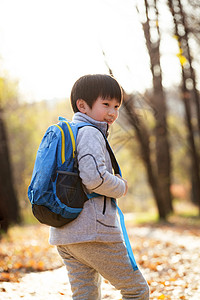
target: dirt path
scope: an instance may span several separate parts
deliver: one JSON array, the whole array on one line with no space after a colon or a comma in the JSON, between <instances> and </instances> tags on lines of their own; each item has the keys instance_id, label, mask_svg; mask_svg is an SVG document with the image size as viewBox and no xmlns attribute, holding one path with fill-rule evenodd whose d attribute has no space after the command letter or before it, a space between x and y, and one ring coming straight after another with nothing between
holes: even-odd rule
<instances>
[{"instance_id":1,"label":"dirt path","mask_svg":"<svg viewBox=\"0 0 200 300\"><path fill-rule=\"evenodd\" d=\"M3 297L0 296L0 299L5 300L9 299L16 300L22 299L27 300L62 300L71 299L71 294L70 287L65 267L63 267L56 270L43 272L39 273L31 273L24 276L20 283L12 283L6 282L0 284L0 292L3 286L7 292L0 293ZM103 279L102 284L102 293L103 299L121 299L120 292L115 290L111 285L107 283Z\"/></svg>"},{"instance_id":2,"label":"dirt path","mask_svg":"<svg viewBox=\"0 0 200 300\"><path fill-rule=\"evenodd\" d=\"M142 271L150 286L151 292L150 299L168 299L177 300L179 299L200 300L200 274L199 270L200 266L200 238L197 232L191 232L191 230L177 230L177 228L164 228L138 227L129 229L129 234L134 251L135 256ZM23 276L19 283L11 282L0 282L0 299L5 300L11 299L14 300L22 299L29 300L52 300L71 299L71 295L69 283L65 266L52 271L48 271L35 273L30 273ZM103 279L102 282L102 299L118 300L121 299L120 292L115 290L110 284Z\"/></svg>"}]
</instances>

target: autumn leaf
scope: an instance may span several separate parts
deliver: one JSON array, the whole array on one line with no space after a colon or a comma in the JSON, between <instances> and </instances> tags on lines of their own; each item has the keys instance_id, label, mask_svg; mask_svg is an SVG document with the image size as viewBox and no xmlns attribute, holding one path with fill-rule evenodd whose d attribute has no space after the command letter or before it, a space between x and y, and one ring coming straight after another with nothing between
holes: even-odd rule
<instances>
[{"instance_id":1,"label":"autumn leaf","mask_svg":"<svg viewBox=\"0 0 200 300\"><path fill-rule=\"evenodd\" d=\"M43 226L29 226L27 227L15 227L10 229L7 236L3 237L1 241L0 248L0 282L5 281L18 281L24 272L37 271L43 271L56 268L62 265L62 261L57 254L56 249L48 244L48 228ZM41 260L44 256L46 260ZM40 243L42 239L43 243Z\"/></svg>"},{"instance_id":2,"label":"autumn leaf","mask_svg":"<svg viewBox=\"0 0 200 300\"><path fill-rule=\"evenodd\" d=\"M188 61L184 55L181 55L183 54L179 52L179 53L175 55L179 58L179 59L181 66L184 66Z\"/></svg>"},{"instance_id":3,"label":"autumn leaf","mask_svg":"<svg viewBox=\"0 0 200 300\"><path fill-rule=\"evenodd\" d=\"M44 270L45 265L43 261L39 261L37 265L37 269L41 271Z\"/></svg>"}]
</instances>

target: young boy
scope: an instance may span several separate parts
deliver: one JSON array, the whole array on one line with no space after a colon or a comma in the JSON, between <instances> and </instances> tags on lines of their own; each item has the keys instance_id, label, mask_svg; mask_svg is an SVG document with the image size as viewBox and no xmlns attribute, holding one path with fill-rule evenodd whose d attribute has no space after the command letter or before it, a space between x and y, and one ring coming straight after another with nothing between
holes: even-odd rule
<instances>
[{"instance_id":1,"label":"young boy","mask_svg":"<svg viewBox=\"0 0 200 300\"><path fill-rule=\"evenodd\" d=\"M85 202L84 207L79 217L70 223L59 228L51 227L50 234L50 244L57 245L57 249L63 260L67 268L73 296L74 300L80 299L89 300L101 300L100 274L109 281L116 289L120 290L123 299L149 299L149 290L146 282L139 270L134 271L127 253L127 250L124 244L116 213L116 206L112 203L111 198L119 198L126 194L127 190L127 181L120 177L112 174L112 167L110 158L103 135L99 130L91 126L85 126L79 130L77 137L77 153L80 176L87 193L96 193L101 195L92 198ZM71 103L74 113L73 122L88 122L96 126L107 136L108 130L117 118L122 99L122 91L117 81L109 75L87 75L80 78L75 82L71 92Z\"/></svg>"}]
</instances>

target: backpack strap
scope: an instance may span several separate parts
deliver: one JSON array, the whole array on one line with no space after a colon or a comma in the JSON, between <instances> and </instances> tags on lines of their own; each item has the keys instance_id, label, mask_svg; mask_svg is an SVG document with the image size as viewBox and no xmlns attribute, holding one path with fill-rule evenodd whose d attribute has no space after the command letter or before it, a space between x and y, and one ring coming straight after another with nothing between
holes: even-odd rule
<instances>
[{"instance_id":1,"label":"backpack strap","mask_svg":"<svg viewBox=\"0 0 200 300\"><path fill-rule=\"evenodd\" d=\"M129 239L125 224L124 215L120 208L119 207L114 199L112 198L111 200L115 205L118 211L118 212L120 219L120 223L124 239L128 254L132 266L134 271L138 270L138 267L135 259L134 256L131 245Z\"/></svg>"},{"instance_id":2,"label":"backpack strap","mask_svg":"<svg viewBox=\"0 0 200 300\"><path fill-rule=\"evenodd\" d=\"M58 127L61 133L61 158L62 164L65 163L66 159L65 150L65 134L63 128L57 124L54 124L54 126ZM72 153L74 159L75 157L76 146L75 143L75 138L71 127L69 123L69 122L62 120L62 122L66 123L66 124L68 128L71 140L72 146Z\"/></svg>"},{"instance_id":3,"label":"backpack strap","mask_svg":"<svg viewBox=\"0 0 200 300\"><path fill-rule=\"evenodd\" d=\"M78 129L83 127L86 126L90 126L94 127L101 132L103 136L106 143L106 147L109 153L112 165L112 167L114 171L115 175L118 174L121 176L122 176L121 170L118 163L112 150L110 146L106 136L105 135L102 131L101 129L100 129L96 126L90 123L86 123L82 122L78 124Z\"/></svg>"},{"instance_id":4,"label":"backpack strap","mask_svg":"<svg viewBox=\"0 0 200 300\"><path fill-rule=\"evenodd\" d=\"M54 125L55 127L56 125L59 129L61 133L61 138L62 142L61 149L61 157L62 165L65 161L65 135L63 130L59 125L55 124Z\"/></svg>"},{"instance_id":5,"label":"backpack strap","mask_svg":"<svg viewBox=\"0 0 200 300\"><path fill-rule=\"evenodd\" d=\"M66 121L62 121L66 123L70 134L72 145L72 150L73 148L72 153L74 159L75 156L76 146L75 142L75 138L73 132L69 123L69 122Z\"/></svg>"}]
</instances>

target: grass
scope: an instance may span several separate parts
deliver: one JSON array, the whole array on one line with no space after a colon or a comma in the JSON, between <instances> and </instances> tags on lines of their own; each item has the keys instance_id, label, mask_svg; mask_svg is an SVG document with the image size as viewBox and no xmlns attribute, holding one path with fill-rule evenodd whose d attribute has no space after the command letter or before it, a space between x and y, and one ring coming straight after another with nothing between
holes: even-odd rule
<instances>
[{"instance_id":1,"label":"grass","mask_svg":"<svg viewBox=\"0 0 200 300\"><path fill-rule=\"evenodd\" d=\"M200 227L200 221L199 210L197 206L189 202L177 200L175 200L174 203L174 213L168 216L168 217L167 221L162 222L164 221L159 220L159 218L158 213L156 209L151 207L144 212L140 211L131 213L126 213L125 216L126 224L129 226L139 226L143 225L158 226L164 225L183 226L187 226Z\"/></svg>"},{"instance_id":2,"label":"grass","mask_svg":"<svg viewBox=\"0 0 200 300\"><path fill-rule=\"evenodd\" d=\"M34 216L32 212L31 207L29 208L31 209L25 209L21 211L22 224L27 225L32 225L36 224L35 225L39 224L39 223L35 217Z\"/></svg>"},{"instance_id":3,"label":"grass","mask_svg":"<svg viewBox=\"0 0 200 300\"><path fill-rule=\"evenodd\" d=\"M132 225L140 225L150 223L157 223L158 221L158 215L156 211L151 210L146 212L142 212L126 213L125 215L125 219L127 224L131 226Z\"/></svg>"}]
</instances>

